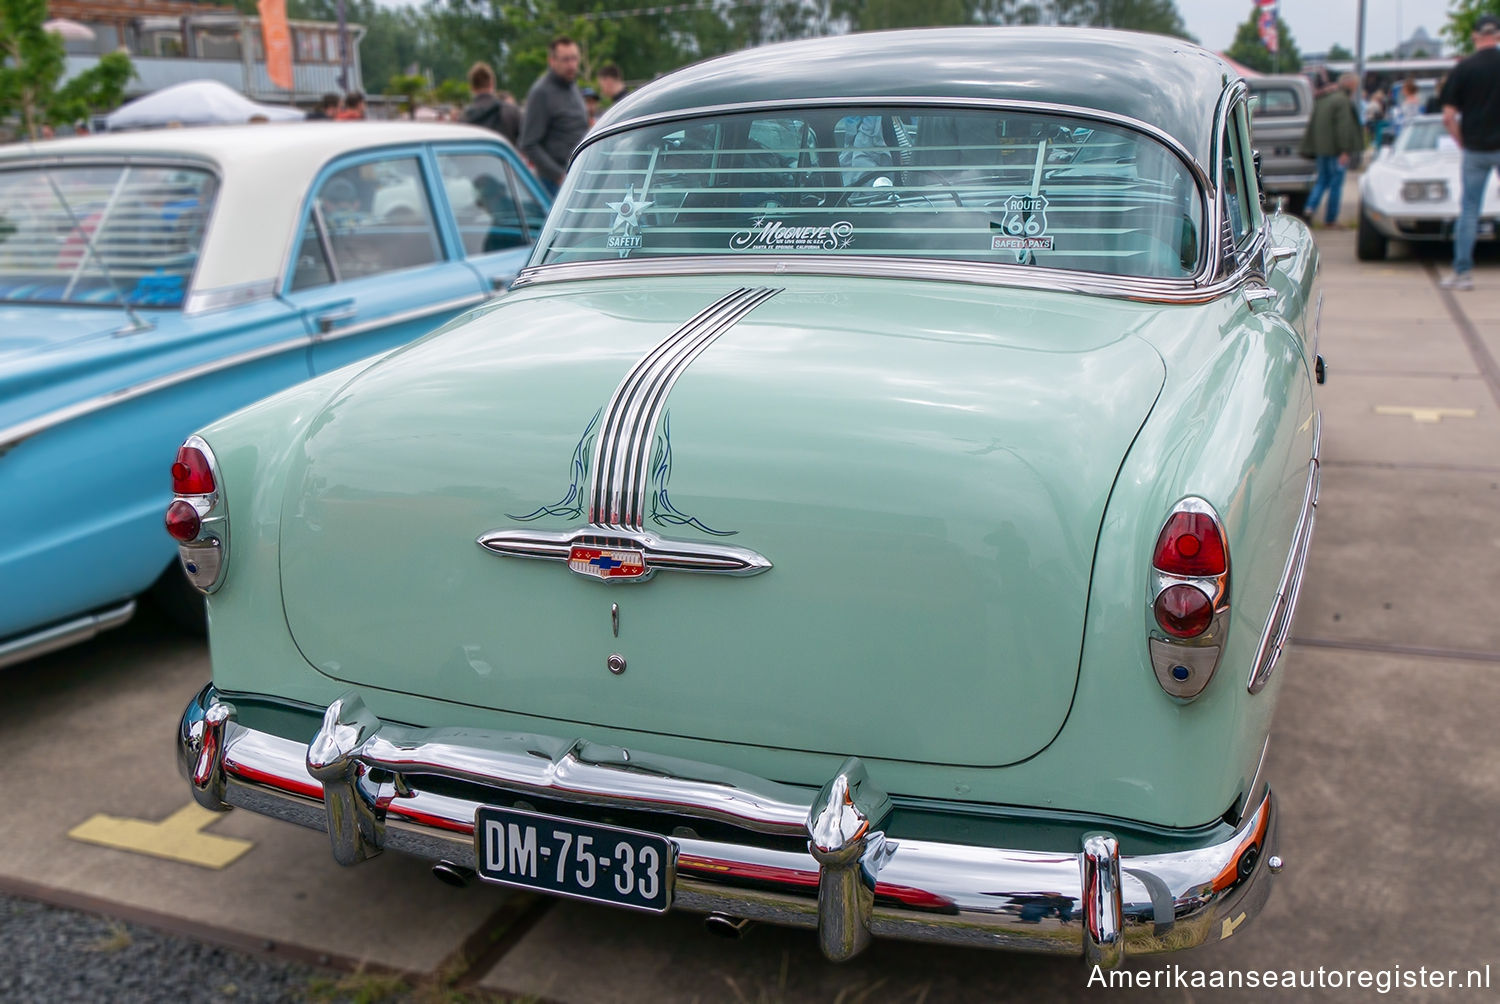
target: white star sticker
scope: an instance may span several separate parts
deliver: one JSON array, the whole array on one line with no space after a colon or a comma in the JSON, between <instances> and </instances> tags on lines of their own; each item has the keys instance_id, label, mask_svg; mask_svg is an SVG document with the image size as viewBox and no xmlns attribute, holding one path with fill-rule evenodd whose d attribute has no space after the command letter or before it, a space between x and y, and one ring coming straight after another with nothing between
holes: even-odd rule
<instances>
[{"instance_id":1,"label":"white star sticker","mask_svg":"<svg viewBox=\"0 0 1500 1004\"><path fill-rule=\"evenodd\" d=\"M617 213L610 229L612 233L624 226L629 231L640 228L640 218L642 213L654 204L654 200L637 200L633 184L631 184L622 200L614 203L606 203L606 207Z\"/></svg>"}]
</instances>

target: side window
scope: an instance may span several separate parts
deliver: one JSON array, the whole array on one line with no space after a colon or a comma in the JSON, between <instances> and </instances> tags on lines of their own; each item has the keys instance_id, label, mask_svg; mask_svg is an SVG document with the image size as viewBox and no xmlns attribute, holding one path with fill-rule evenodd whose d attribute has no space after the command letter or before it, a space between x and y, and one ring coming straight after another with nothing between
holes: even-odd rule
<instances>
[{"instance_id":1,"label":"side window","mask_svg":"<svg viewBox=\"0 0 1500 1004\"><path fill-rule=\"evenodd\" d=\"M1243 175L1252 230L1258 231L1262 228L1264 221L1258 175L1255 170L1254 160L1255 152L1251 130L1249 110L1247 104L1241 104L1235 115L1240 136L1240 147L1243 154Z\"/></svg>"},{"instance_id":2,"label":"side window","mask_svg":"<svg viewBox=\"0 0 1500 1004\"><path fill-rule=\"evenodd\" d=\"M1253 168L1244 130L1244 107L1241 103L1229 117L1221 146L1222 152L1221 171L1222 198L1235 247L1242 247L1253 236L1255 224L1252 199L1254 189Z\"/></svg>"},{"instance_id":3,"label":"side window","mask_svg":"<svg viewBox=\"0 0 1500 1004\"><path fill-rule=\"evenodd\" d=\"M315 212L304 229L294 264L293 289L307 288L333 281L344 281L434 263L442 258L431 207L418 160L412 155L362 163L336 172L325 179L314 194ZM321 236L326 236L326 249L333 259L329 263Z\"/></svg>"},{"instance_id":4,"label":"side window","mask_svg":"<svg viewBox=\"0 0 1500 1004\"><path fill-rule=\"evenodd\" d=\"M451 153L439 152L438 162L449 204L453 212L466 255L473 256L530 244L515 197L508 166L499 155L476 152Z\"/></svg>"},{"instance_id":5,"label":"side window","mask_svg":"<svg viewBox=\"0 0 1500 1004\"><path fill-rule=\"evenodd\" d=\"M548 209L540 200L535 197L522 179L512 172L513 188L520 195L521 210L529 231L529 238L534 242L546 224Z\"/></svg>"}]
</instances>

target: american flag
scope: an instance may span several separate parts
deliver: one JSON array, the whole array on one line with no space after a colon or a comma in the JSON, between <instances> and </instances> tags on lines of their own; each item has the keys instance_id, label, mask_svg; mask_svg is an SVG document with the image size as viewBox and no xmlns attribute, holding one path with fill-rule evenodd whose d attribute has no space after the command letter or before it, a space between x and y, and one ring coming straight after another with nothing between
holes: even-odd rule
<instances>
[{"instance_id":1,"label":"american flag","mask_svg":"<svg viewBox=\"0 0 1500 1004\"><path fill-rule=\"evenodd\" d=\"M1278 0L1257 0L1257 24L1261 40L1269 52L1274 54L1278 52L1279 38L1277 27L1277 14Z\"/></svg>"}]
</instances>

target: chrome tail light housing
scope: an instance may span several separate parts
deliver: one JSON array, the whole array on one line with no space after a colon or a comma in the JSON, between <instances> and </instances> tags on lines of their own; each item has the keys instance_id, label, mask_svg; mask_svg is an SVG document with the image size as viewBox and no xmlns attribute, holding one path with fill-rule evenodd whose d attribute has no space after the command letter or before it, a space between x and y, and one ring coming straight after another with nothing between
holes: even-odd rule
<instances>
[{"instance_id":1,"label":"chrome tail light housing","mask_svg":"<svg viewBox=\"0 0 1500 1004\"><path fill-rule=\"evenodd\" d=\"M178 542L180 563L189 582L203 594L213 593L222 585L229 558L229 519L221 487L222 479L213 451L201 437L191 435L182 445L172 466L174 497L167 509L165 522L168 533Z\"/></svg>"},{"instance_id":2,"label":"chrome tail light housing","mask_svg":"<svg viewBox=\"0 0 1500 1004\"><path fill-rule=\"evenodd\" d=\"M1222 653L1229 624L1230 561L1227 536L1222 519L1205 499L1189 496L1176 503L1162 525L1153 550L1149 578L1148 651L1157 682L1171 697L1186 701L1198 698L1213 677Z\"/></svg>"}]
</instances>

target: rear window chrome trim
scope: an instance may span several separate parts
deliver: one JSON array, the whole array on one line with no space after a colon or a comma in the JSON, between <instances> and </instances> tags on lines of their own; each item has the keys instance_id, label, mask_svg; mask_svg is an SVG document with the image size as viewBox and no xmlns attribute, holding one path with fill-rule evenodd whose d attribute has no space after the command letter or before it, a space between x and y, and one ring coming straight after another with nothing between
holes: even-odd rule
<instances>
[{"instance_id":1,"label":"rear window chrome trim","mask_svg":"<svg viewBox=\"0 0 1500 1004\"><path fill-rule=\"evenodd\" d=\"M1249 261L1230 275L1204 285L1191 280L1168 280L1111 276L1065 270L1047 270L1045 276L1032 266L958 262L946 259L839 256L754 257L727 255L708 255L667 258L580 262L526 267L510 287L517 290L540 284L594 279L672 276L751 275L790 275L942 281L1080 294L1159 304L1194 304L1210 302L1238 288L1252 270Z\"/></svg>"}]
</instances>

